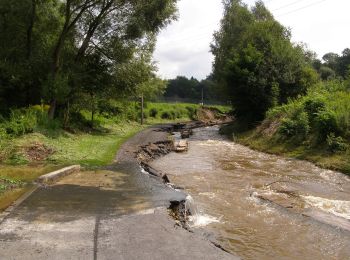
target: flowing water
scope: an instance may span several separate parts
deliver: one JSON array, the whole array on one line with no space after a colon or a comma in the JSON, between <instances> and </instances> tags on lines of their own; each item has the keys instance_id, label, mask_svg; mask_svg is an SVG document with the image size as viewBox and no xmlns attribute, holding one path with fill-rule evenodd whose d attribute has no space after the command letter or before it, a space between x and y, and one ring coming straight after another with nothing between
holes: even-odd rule
<instances>
[{"instance_id":1,"label":"flowing water","mask_svg":"<svg viewBox=\"0 0 350 260\"><path fill-rule=\"evenodd\" d=\"M181 154L172 153L154 162L153 167L166 172L173 183L184 188L189 195L186 205L194 215L190 218L193 228L200 230L205 226L204 232L210 232L220 241L224 248L238 255L244 259L350 259L350 178L338 172L321 169L308 162L288 159L255 151L243 146L228 141L218 134L218 127L209 127L194 130L194 134L189 140L189 152Z\"/></svg>"}]
</instances>

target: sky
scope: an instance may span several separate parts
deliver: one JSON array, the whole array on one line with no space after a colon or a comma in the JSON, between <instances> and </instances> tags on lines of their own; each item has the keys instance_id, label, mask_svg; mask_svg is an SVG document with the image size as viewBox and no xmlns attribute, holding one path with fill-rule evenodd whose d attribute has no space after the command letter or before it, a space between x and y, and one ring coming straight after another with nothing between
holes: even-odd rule
<instances>
[{"instance_id":1,"label":"sky","mask_svg":"<svg viewBox=\"0 0 350 260\"><path fill-rule=\"evenodd\" d=\"M157 63L159 76L165 79L169 79L174 78L178 75L203 79L211 73L213 58L210 52L210 44L212 41L214 31L218 30L223 11L221 0L179 0L178 5L179 12L177 21L172 22L169 26L160 33L154 55L154 59ZM309 49L316 52L321 59L325 53L332 52L340 54L344 48L350 48L350 35L349 31L350 23L350 0L264 0L265 4L277 20L285 26L291 28L294 42L301 42L306 43ZM253 5L255 0L244 0L249 5Z\"/></svg>"}]
</instances>

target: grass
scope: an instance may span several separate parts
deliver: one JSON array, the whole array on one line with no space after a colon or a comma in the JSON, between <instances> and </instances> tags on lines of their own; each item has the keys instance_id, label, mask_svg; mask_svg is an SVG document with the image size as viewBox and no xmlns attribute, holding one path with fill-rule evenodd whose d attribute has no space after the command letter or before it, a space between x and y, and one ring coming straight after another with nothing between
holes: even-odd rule
<instances>
[{"instance_id":1,"label":"grass","mask_svg":"<svg viewBox=\"0 0 350 260\"><path fill-rule=\"evenodd\" d=\"M79 164L86 167L107 165L112 162L121 144L135 134L146 127L133 122L133 123L114 125L110 132L98 134L88 134L84 133L76 135L62 136L56 139L52 139L48 140L48 144L53 147L56 151L53 155L48 158L48 160L54 163L67 164Z\"/></svg>"}]
</instances>

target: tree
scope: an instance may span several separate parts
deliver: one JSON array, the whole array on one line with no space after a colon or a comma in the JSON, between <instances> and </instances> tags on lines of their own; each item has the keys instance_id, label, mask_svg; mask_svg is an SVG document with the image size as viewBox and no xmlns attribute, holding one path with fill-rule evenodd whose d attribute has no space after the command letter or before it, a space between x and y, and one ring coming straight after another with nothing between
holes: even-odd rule
<instances>
[{"instance_id":1,"label":"tree","mask_svg":"<svg viewBox=\"0 0 350 260\"><path fill-rule=\"evenodd\" d=\"M53 53L51 80L48 92L51 103L49 114L51 118L54 116L58 95L56 89L61 87L58 83L62 82L59 73L70 75L70 72L64 71L64 67L61 63L62 54L67 40L73 32L74 35L71 43L81 43L73 52L74 59L73 63L79 64L84 56L88 52L98 52L111 62L120 62L120 58L131 59L134 53L135 47L141 43L147 35L156 33L173 19L175 18L176 5L176 0L153 0L149 1L141 0L132 1L112 0L66 0L62 6L64 18L64 24L58 37L56 43Z\"/></svg>"},{"instance_id":2,"label":"tree","mask_svg":"<svg viewBox=\"0 0 350 260\"><path fill-rule=\"evenodd\" d=\"M199 86L199 81L193 77L189 79L187 77L183 76L179 76L176 78L168 81L168 83L167 88L165 93L165 97L179 98L186 99L184 98L191 99L195 99L199 101L201 96Z\"/></svg>"},{"instance_id":3,"label":"tree","mask_svg":"<svg viewBox=\"0 0 350 260\"><path fill-rule=\"evenodd\" d=\"M293 98L305 93L308 87L317 80L317 74L312 68L302 46L292 44L290 31L277 22L265 7L262 1L258 1L251 10L239 0L227 2L225 6L224 18L222 19L220 31L214 34L215 39L211 49L215 59L213 67L214 71L214 77L220 85L223 85L231 99L238 119L252 123L263 119L267 110L275 105L286 102L289 98Z\"/></svg>"},{"instance_id":4,"label":"tree","mask_svg":"<svg viewBox=\"0 0 350 260\"><path fill-rule=\"evenodd\" d=\"M338 72L341 77L345 78L348 76L350 68L350 49L348 48L347 48L343 50L342 54L343 55L338 58L338 67L337 65Z\"/></svg>"},{"instance_id":5,"label":"tree","mask_svg":"<svg viewBox=\"0 0 350 260\"><path fill-rule=\"evenodd\" d=\"M331 52L326 54L322 57L322 58L325 64L326 65L330 68L335 71L337 70L337 65L339 57L339 55L335 53Z\"/></svg>"},{"instance_id":6,"label":"tree","mask_svg":"<svg viewBox=\"0 0 350 260\"><path fill-rule=\"evenodd\" d=\"M58 1L52 0L24 0L12 1L0 0L0 83L0 89L1 109L4 113L11 107L20 107L32 104L39 104L42 97L41 88L41 84L45 79L49 71L50 57L55 35L58 31L61 24L60 16L58 11L59 7ZM12 95L15 91L16 95Z\"/></svg>"}]
</instances>

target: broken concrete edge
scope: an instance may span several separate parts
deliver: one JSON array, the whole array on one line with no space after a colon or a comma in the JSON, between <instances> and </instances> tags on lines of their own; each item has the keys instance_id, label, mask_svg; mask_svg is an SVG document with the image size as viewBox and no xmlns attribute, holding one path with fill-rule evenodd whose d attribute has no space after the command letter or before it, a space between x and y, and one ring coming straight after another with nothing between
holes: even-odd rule
<instances>
[{"instance_id":1,"label":"broken concrete edge","mask_svg":"<svg viewBox=\"0 0 350 260\"><path fill-rule=\"evenodd\" d=\"M178 187L172 184L166 173L157 170L150 166L149 163L154 160L166 155L172 152L175 152L175 148L173 144L171 149L163 149L164 144L171 142L172 143L174 142L167 140L163 140L140 147L139 151L136 153L136 157L139 164L142 169L150 175L160 180L169 187L177 190L181 189L182 190L184 189L182 187ZM189 232L194 233L187 221L187 219L192 214L186 206L186 199L181 201L169 201L169 205L168 210L169 215L178 225L184 229ZM178 131L185 128L189 129L193 129L203 127L210 126L210 124L206 124L202 122L196 121L185 123L177 124L173 124L171 129L161 129L169 133L169 135L175 131ZM219 249L231 255L234 255L224 248L219 242L207 239L209 242ZM160 150L154 149L146 149L148 148L157 146L161 144ZM145 153L146 151L147 157L141 155ZM219 125L214 123L211 125ZM191 130L191 136L193 133Z\"/></svg>"},{"instance_id":2,"label":"broken concrete edge","mask_svg":"<svg viewBox=\"0 0 350 260\"><path fill-rule=\"evenodd\" d=\"M62 169L46 174L39 177L35 182L41 184L49 184L54 182L61 178L81 170L81 166L79 165L74 165L72 166L66 167Z\"/></svg>"},{"instance_id":3,"label":"broken concrete edge","mask_svg":"<svg viewBox=\"0 0 350 260\"><path fill-rule=\"evenodd\" d=\"M36 184L34 187L29 190L29 191L24 194L14 202L2 212L0 212L0 225L3 223L10 214L12 212L19 206L29 197L38 189L38 186Z\"/></svg>"}]
</instances>

